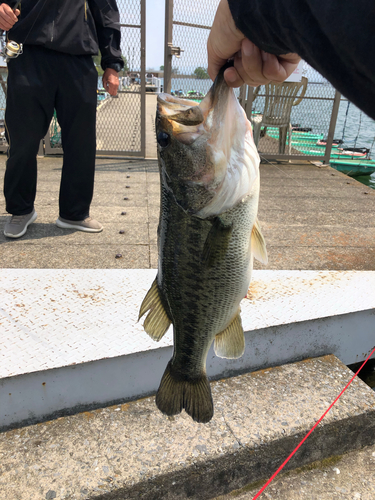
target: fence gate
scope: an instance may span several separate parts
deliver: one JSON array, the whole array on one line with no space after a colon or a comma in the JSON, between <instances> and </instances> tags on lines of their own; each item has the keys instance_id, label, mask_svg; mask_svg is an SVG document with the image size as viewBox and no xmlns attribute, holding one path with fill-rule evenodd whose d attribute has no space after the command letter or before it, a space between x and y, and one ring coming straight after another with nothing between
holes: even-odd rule
<instances>
[{"instance_id":1,"label":"fence gate","mask_svg":"<svg viewBox=\"0 0 375 500\"><path fill-rule=\"evenodd\" d=\"M266 94L270 91L261 85L254 94L251 87L244 86L235 92L253 125L258 124L261 130L258 148L261 158L268 159L311 159L329 161L340 100L340 94L311 67L307 75L308 83L302 99L293 99L294 105L289 117L288 136L285 144L279 148L279 136L285 132L283 128L263 125L262 119L266 112ZM191 99L201 99L208 91L212 83L207 74L207 41L218 5L220 0L210 0L195 4L188 0L166 0L165 44L164 65L164 91L180 97L187 97ZM319 139L327 138L326 147L316 145ZM275 100L277 109L282 104L276 93ZM276 126L280 120L273 115Z\"/></svg>"},{"instance_id":2,"label":"fence gate","mask_svg":"<svg viewBox=\"0 0 375 500\"><path fill-rule=\"evenodd\" d=\"M219 2L219 0L208 0L204 2L195 3L190 0L166 0L165 45L164 68L164 91L170 93L172 89L174 92L182 91L185 96L192 98L206 94L212 83L207 73L207 41Z\"/></svg>"},{"instance_id":3,"label":"fence gate","mask_svg":"<svg viewBox=\"0 0 375 500\"><path fill-rule=\"evenodd\" d=\"M101 78L98 77L97 137L97 155L145 157L145 91L146 87L145 76L145 8L146 0L116 0L120 14L121 34L121 50L125 63L125 71L120 73L120 85L118 95L115 99L104 91ZM51 123L49 131L45 139L45 154L62 154L60 127L55 116Z\"/></svg>"}]
</instances>

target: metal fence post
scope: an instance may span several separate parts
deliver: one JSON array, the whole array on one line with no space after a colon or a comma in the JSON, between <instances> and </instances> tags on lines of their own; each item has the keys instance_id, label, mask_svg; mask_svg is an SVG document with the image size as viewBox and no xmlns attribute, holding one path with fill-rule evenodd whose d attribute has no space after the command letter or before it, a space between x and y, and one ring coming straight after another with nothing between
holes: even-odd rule
<instances>
[{"instance_id":1,"label":"metal fence post","mask_svg":"<svg viewBox=\"0 0 375 500\"><path fill-rule=\"evenodd\" d=\"M163 92L167 93L171 93L171 84L172 62L172 57L170 49L172 45L173 18L173 0L166 0L165 7L165 36L164 69L164 77Z\"/></svg>"},{"instance_id":2,"label":"metal fence post","mask_svg":"<svg viewBox=\"0 0 375 500\"><path fill-rule=\"evenodd\" d=\"M140 153L143 158L146 154L146 0L141 0L141 97L141 151Z\"/></svg>"},{"instance_id":3,"label":"metal fence post","mask_svg":"<svg viewBox=\"0 0 375 500\"><path fill-rule=\"evenodd\" d=\"M340 104L341 95L336 89L333 105L328 135L327 138L326 147L324 157L322 162L326 164L329 163L332 147L337 118Z\"/></svg>"},{"instance_id":4,"label":"metal fence post","mask_svg":"<svg viewBox=\"0 0 375 500\"><path fill-rule=\"evenodd\" d=\"M45 154L44 147L44 143L42 139L39 144L39 148L38 151L37 156L44 156Z\"/></svg>"},{"instance_id":5,"label":"metal fence post","mask_svg":"<svg viewBox=\"0 0 375 500\"><path fill-rule=\"evenodd\" d=\"M244 107L247 118L250 120L251 115L252 111L252 107L254 94L254 88L250 86L247 86L248 91L247 92L247 99Z\"/></svg>"}]
</instances>

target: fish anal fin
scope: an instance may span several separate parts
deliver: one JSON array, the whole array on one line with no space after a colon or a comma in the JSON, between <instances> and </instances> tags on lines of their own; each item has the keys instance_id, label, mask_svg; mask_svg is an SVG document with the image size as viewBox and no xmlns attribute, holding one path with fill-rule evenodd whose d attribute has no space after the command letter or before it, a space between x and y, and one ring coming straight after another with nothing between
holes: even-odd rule
<instances>
[{"instance_id":1,"label":"fish anal fin","mask_svg":"<svg viewBox=\"0 0 375 500\"><path fill-rule=\"evenodd\" d=\"M245 345L244 334L241 321L240 313L238 313L228 327L223 331L216 335L214 343L214 350L216 355L223 358L233 359L241 357L243 354L245 349Z\"/></svg>"},{"instance_id":2,"label":"fish anal fin","mask_svg":"<svg viewBox=\"0 0 375 500\"><path fill-rule=\"evenodd\" d=\"M202 258L202 262L209 267L211 267L222 260L225 256L232 236L233 228L233 224L225 224L220 217L216 217L212 222L212 226L209 232L204 245Z\"/></svg>"},{"instance_id":3,"label":"fish anal fin","mask_svg":"<svg viewBox=\"0 0 375 500\"><path fill-rule=\"evenodd\" d=\"M158 341L162 338L168 329L171 323L170 319L166 312L161 300L159 289L157 283L157 279L155 279L151 287L147 293L141 305L138 320L148 311L149 311L143 325L145 331L153 340Z\"/></svg>"},{"instance_id":4,"label":"fish anal fin","mask_svg":"<svg viewBox=\"0 0 375 500\"><path fill-rule=\"evenodd\" d=\"M207 423L212 419L214 410L210 386L209 382L205 373L193 380L187 380L182 378L178 373L174 373L171 360L167 366L158 389L155 402L159 410L166 415L171 416L178 414L184 409L188 415L192 417L194 421L201 423Z\"/></svg>"},{"instance_id":5,"label":"fish anal fin","mask_svg":"<svg viewBox=\"0 0 375 500\"><path fill-rule=\"evenodd\" d=\"M260 224L257 218L252 229L251 238L251 249L254 256L258 261L264 264L268 264L268 258L265 241L261 231Z\"/></svg>"}]
</instances>

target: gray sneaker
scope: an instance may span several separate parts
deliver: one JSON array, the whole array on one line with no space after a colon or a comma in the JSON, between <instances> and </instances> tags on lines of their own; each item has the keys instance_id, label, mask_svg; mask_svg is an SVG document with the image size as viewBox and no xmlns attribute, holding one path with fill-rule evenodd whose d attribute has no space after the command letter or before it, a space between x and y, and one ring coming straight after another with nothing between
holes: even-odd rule
<instances>
[{"instance_id":1,"label":"gray sneaker","mask_svg":"<svg viewBox=\"0 0 375 500\"><path fill-rule=\"evenodd\" d=\"M37 219L37 214L34 208L31 213L26 215L12 215L10 220L5 224L4 231L4 235L10 238L18 238L22 236L26 233L28 226L32 223Z\"/></svg>"},{"instance_id":2,"label":"gray sneaker","mask_svg":"<svg viewBox=\"0 0 375 500\"><path fill-rule=\"evenodd\" d=\"M95 233L103 231L103 226L96 220L89 217L81 221L71 221L60 217L56 220L56 224L59 228L68 229L75 229L86 232L95 232Z\"/></svg>"}]
</instances>

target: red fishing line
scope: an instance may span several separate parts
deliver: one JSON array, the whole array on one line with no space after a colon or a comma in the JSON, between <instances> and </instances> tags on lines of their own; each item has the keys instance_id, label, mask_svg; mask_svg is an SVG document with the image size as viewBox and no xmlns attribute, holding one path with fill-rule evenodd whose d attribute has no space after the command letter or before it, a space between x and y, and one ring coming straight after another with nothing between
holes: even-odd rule
<instances>
[{"instance_id":1,"label":"red fishing line","mask_svg":"<svg viewBox=\"0 0 375 500\"><path fill-rule=\"evenodd\" d=\"M253 500L256 500L260 495L273 480L297 451L313 431L326 415L349 386L370 358L375 351L375 346L369 355L348 383L337 397L325 412L306 435L298 445L288 457L282 464L265 484L261 489L253 498Z\"/></svg>"}]
</instances>

